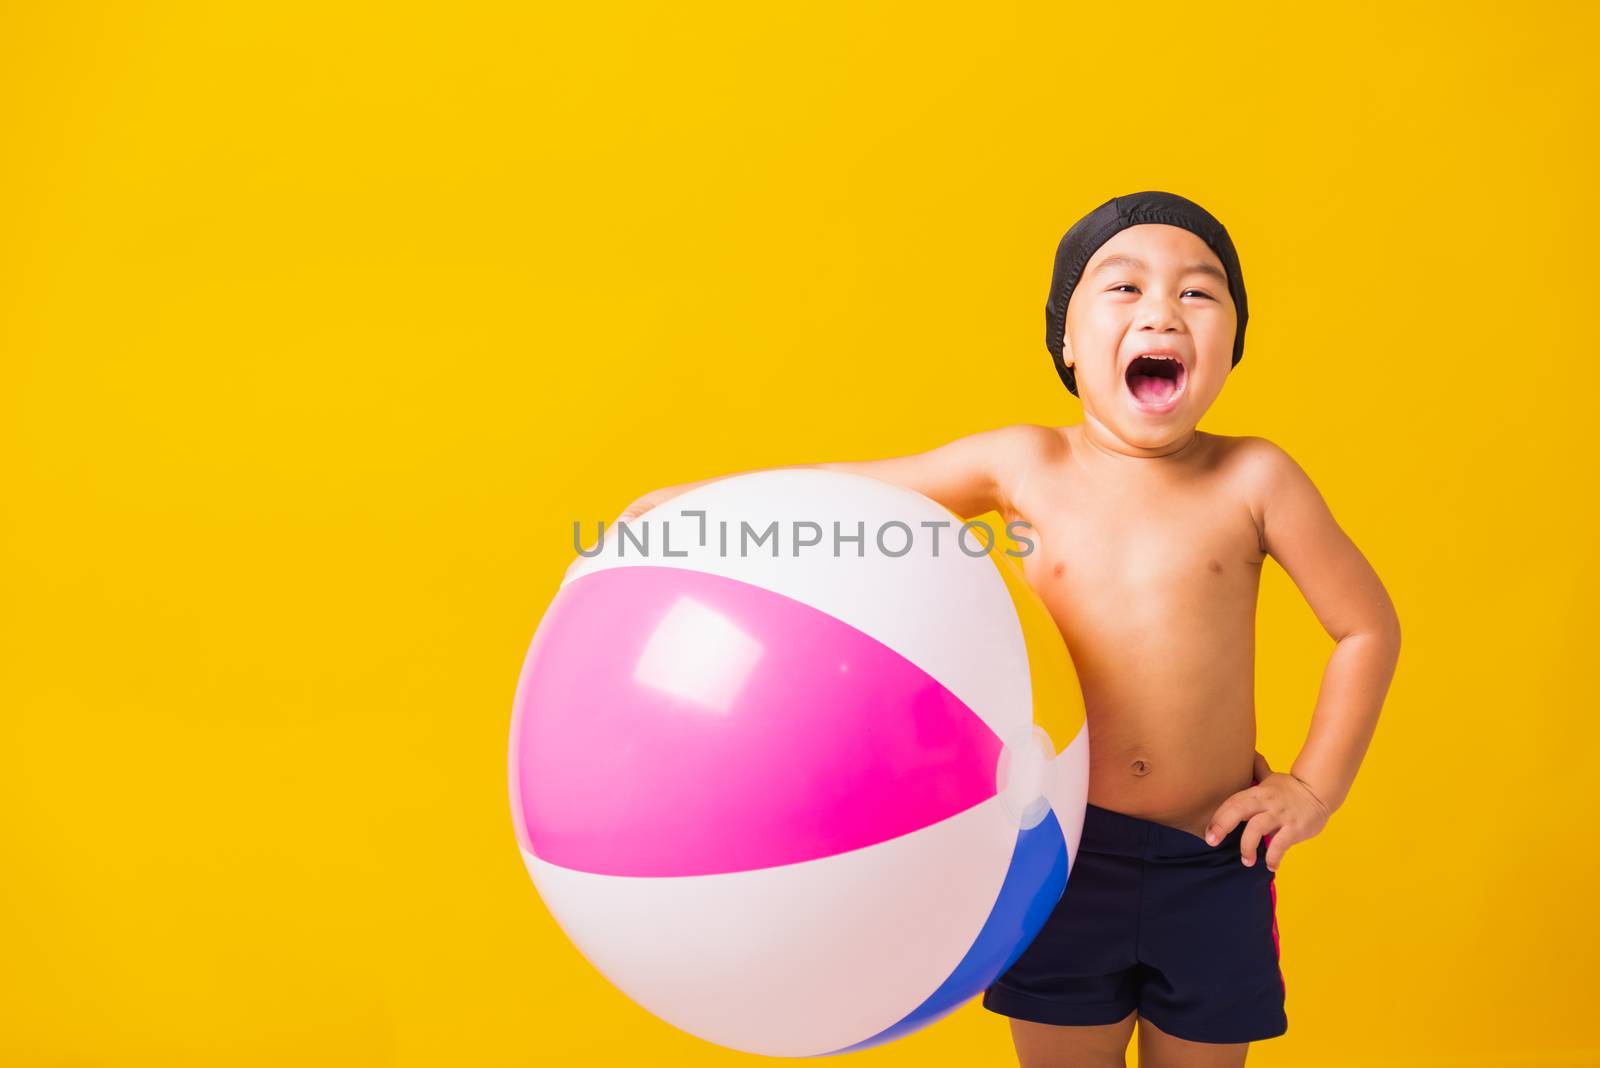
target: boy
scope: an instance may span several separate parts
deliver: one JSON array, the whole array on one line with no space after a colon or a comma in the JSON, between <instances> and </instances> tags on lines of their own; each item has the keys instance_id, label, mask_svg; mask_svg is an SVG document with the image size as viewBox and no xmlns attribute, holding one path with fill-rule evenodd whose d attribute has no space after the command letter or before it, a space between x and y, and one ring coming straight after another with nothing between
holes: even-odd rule
<instances>
[{"instance_id":1,"label":"boy","mask_svg":"<svg viewBox=\"0 0 1600 1068\"><path fill-rule=\"evenodd\" d=\"M1264 438L1217 436L1195 429L1241 355L1248 308L1237 256L1221 222L1185 197L1151 191L1111 199L1072 226L1058 248L1047 311L1046 341L1062 381L1083 402L1083 422L1063 427L1016 425L981 432L917 455L873 461L799 465L864 474L919 491L966 519L992 510L1029 524L1037 548L1023 559L1025 576L1060 626L1083 687L1090 736L1091 773L1083 834L1063 898L1036 939L984 995L984 1007L1008 1017L1021 1066L1120 1066L1137 1020L1143 1068L1242 1065L1250 1042L1285 1033L1284 982L1278 959L1274 877L1289 846L1317 835L1346 798L1372 735L1398 657L1397 613L1376 574L1337 524L1311 481L1288 455ZM1285 568L1337 645L1326 668L1306 742L1289 773L1273 772L1255 748L1253 689L1255 607L1262 564L1269 554ZM618 519L633 518L699 482L659 490L634 502Z\"/></svg>"}]
</instances>

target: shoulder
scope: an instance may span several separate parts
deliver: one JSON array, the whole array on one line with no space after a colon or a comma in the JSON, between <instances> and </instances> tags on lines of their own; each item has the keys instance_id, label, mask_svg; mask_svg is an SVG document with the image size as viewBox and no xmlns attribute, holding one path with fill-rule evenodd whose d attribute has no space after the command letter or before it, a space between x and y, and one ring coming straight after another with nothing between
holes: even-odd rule
<instances>
[{"instance_id":1,"label":"shoulder","mask_svg":"<svg viewBox=\"0 0 1600 1068\"><path fill-rule=\"evenodd\" d=\"M1063 452L1068 447L1064 428L1028 423L1004 426L998 431L1007 437L1012 447L1019 451L1043 458Z\"/></svg>"},{"instance_id":2,"label":"shoulder","mask_svg":"<svg viewBox=\"0 0 1600 1068\"><path fill-rule=\"evenodd\" d=\"M1024 487L1028 484L1030 476L1056 462L1068 448L1062 429L1038 424L1023 423L1004 426L988 432L993 447L994 473L1003 516L1023 511Z\"/></svg>"},{"instance_id":3,"label":"shoulder","mask_svg":"<svg viewBox=\"0 0 1600 1068\"><path fill-rule=\"evenodd\" d=\"M991 457L996 468L1019 473L1039 461L1047 460L1065 448L1064 439L1059 429L1037 424L1021 423L1005 425L973 434L966 440L978 445Z\"/></svg>"},{"instance_id":4,"label":"shoulder","mask_svg":"<svg viewBox=\"0 0 1600 1068\"><path fill-rule=\"evenodd\" d=\"M1221 464L1245 501L1265 543L1266 515L1274 501L1281 501L1286 495L1315 494L1316 490L1304 470L1286 450L1271 440L1260 436L1230 436L1212 435L1216 439Z\"/></svg>"},{"instance_id":5,"label":"shoulder","mask_svg":"<svg viewBox=\"0 0 1600 1068\"><path fill-rule=\"evenodd\" d=\"M1012 464L1018 480L1036 468L1053 464L1067 454L1070 448L1066 428L1032 424L1014 424L1004 428L1009 436Z\"/></svg>"},{"instance_id":6,"label":"shoulder","mask_svg":"<svg viewBox=\"0 0 1600 1068\"><path fill-rule=\"evenodd\" d=\"M1304 473L1299 465L1285 449L1265 437L1255 436L1228 436L1211 434L1217 450L1218 463L1238 479L1243 487L1264 490L1285 478Z\"/></svg>"}]
</instances>

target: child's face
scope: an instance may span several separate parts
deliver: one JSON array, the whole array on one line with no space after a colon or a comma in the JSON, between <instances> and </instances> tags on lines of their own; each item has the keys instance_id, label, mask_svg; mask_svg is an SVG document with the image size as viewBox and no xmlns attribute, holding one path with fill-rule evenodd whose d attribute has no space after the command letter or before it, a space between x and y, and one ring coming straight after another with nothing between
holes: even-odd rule
<instances>
[{"instance_id":1,"label":"child's face","mask_svg":"<svg viewBox=\"0 0 1600 1068\"><path fill-rule=\"evenodd\" d=\"M1217 397L1230 370L1237 317L1221 261L1198 236L1185 229L1164 224L1139 224L1121 231L1094 252L1067 306L1064 361L1075 369L1076 382L1085 413L1131 445L1153 449L1186 436ZM1167 350L1177 359L1157 362L1139 355L1152 350Z\"/></svg>"}]
</instances>

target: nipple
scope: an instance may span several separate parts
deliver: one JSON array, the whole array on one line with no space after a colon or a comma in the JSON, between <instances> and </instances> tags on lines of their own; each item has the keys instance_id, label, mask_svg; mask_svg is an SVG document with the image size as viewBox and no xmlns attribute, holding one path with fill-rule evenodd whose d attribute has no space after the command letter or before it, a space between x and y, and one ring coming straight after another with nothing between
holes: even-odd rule
<instances>
[{"instance_id":1,"label":"nipple","mask_svg":"<svg viewBox=\"0 0 1600 1068\"><path fill-rule=\"evenodd\" d=\"M1150 770L1150 764L1142 759L1136 759L1132 764L1133 773L1138 776L1145 776Z\"/></svg>"}]
</instances>

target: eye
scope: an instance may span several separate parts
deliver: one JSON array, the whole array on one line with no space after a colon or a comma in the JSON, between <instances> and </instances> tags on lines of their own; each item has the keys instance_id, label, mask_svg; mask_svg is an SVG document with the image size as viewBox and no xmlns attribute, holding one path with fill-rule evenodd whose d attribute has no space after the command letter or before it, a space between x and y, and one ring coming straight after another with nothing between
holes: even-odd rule
<instances>
[{"instance_id":1,"label":"eye","mask_svg":"<svg viewBox=\"0 0 1600 1068\"><path fill-rule=\"evenodd\" d=\"M1116 291L1126 289L1135 290L1138 288L1130 283L1121 283L1111 287L1109 291ZM1214 300L1214 298L1204 291L1196 289L1186 289L1183 294L1193 293L1197 294L1209 300Z\"/></svg>"}]
</instances>

